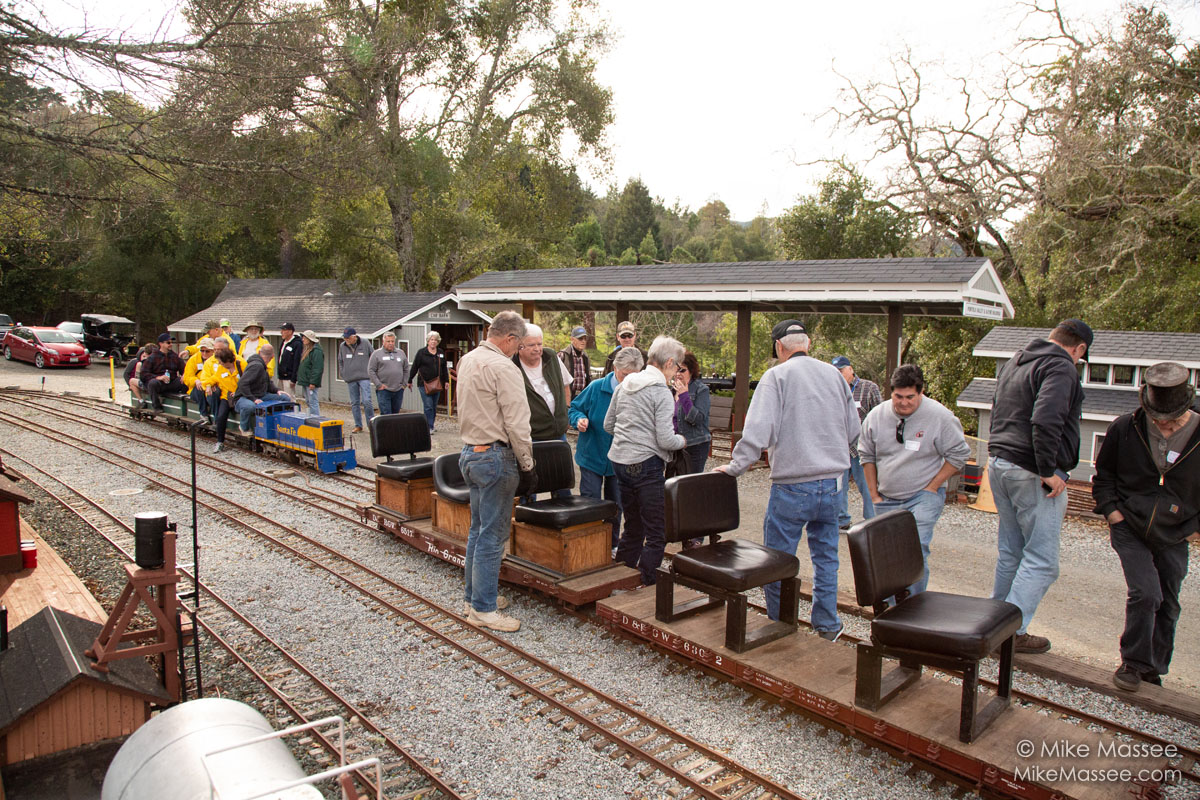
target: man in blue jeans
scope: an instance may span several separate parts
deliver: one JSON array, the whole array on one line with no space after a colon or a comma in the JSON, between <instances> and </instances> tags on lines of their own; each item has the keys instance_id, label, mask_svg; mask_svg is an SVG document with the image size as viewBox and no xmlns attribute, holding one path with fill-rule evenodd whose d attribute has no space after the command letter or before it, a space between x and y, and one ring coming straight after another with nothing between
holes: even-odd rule
<instances>
[{"instance_id":1,"label":"man in blue jeans","mask_svg":"<svg viewBox=\"0 0 1200 800\"><path fill-rule=\"evenodd\" d=\"M998 513L998 555L992 597L1015 604L1022 610L1022 622L1014 642L1017 653L1040 653L1050 650L1049 638L1029 634L1027 629L1043 596L1058 576L1059 540L1067 503L1066 480L1070 471L1078 464L1079 436L1083 392L1075 365L1089 350L1093 337L1091 328L1078 319L1067 319L1054 328L1047 339L1035 339L1004 365L997 377L989 435L989 481Z\"/></svg>"},{"instance_id":2,"label":"man in blue jeans","mask_svg":"<svg viewBox=\"0 0 1200 800\"><path fill-rule=\"evenodd\" d=\"M857 448L851 447L850 457L851 461L850 467L842 476L839 500L839 528L845 530L851 526L853 520L849 512L849 484L852 479L858 488L862 502L863 519L869 519L875 515L874 508ZM872 381L858 377L849 359L842 354L832 359L831 364L836 367L850 386L852 397L861 423L872 409L882 402L882 396L878 385Z\"/></svg>"},{"instance_id":3,"label":"man in blue jeans","mask_svg":"<svg viewBox=\"0 0 1200 800\"><path fill-rule=\"evenodd\" d=\"M511 361L525 333L525 321L513 311L499 312L490 325L487 339L463 357L459 367L459 406L463 444L458 464L470 491L471 520L464 564L466 616L471 624L509 633L520 629L520 621L500 612L509 602L498 594L498 578L505 545L510 535L513 496L537 489L529 422L530 413L520 369Z\"/></svg>"},{"instance_id":4,"label":"man in blue jeans","mask_svg":"<svg viewBox=\"0 0 1200 800\"><path fill-rule=\"evenodd\" d=\"M761 457L763 450L769 450L772 486L764 524L764 545L794 555L806 528L814 575L811 623L815 632L830 642L839 638L843 627L837 613L838 547L838 477L849 467L849 449L859 437L860 424L848 384L833 365L807 357L811 341L800 320L784 320L771 331L778 363L763 375L751 401L740 442L735 446L730 464L716 469L737 476L746 472ZM763 587L770 619L779 619L780 589L778 582Z\"/></svg>"},{"instance_id":5,"label":"man in blue jeans","mask_svg":"<svg viewBox=\"0 0 1200 800\"><path fill-rule=\"evenodd\" d=\"M368 362L368 374L372 384L375 388L380 415L400 413L409 370L409 363L406 353L396 347L396 335L389 331L383 335L381 348L372 352Z\"/></svg>"},{"instance_id":6,"label":"man in blue jeans","mask_svg":"<svg viewBox=\"0 0 1200 800\"><path fill-rule=\"evenodd\" d=\"M923 395L923 374L918 366L906 363L892 373L890 400L875 407L864 420L858 448L870 494L877 514L902 509L910 511L916 520L925 566L923 576L908 588L910 594L924 592L928 583L930 546L935 526L944 506L946 480L964 467L970 455L961 424L951 411L934 399Z\"/></svg>"}]
</instances>

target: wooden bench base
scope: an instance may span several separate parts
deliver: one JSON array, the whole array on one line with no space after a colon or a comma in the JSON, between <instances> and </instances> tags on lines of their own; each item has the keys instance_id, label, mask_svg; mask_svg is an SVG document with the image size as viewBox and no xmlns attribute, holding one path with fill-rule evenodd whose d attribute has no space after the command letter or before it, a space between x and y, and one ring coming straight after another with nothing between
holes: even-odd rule
<instances>
[{"instance_id":1,"label":"wooden bench base","mask_svg":"<svg viewBox=\"0 0 1200 800\"><path fill-rule=\"evenodd\" d=\"M545 528L514 520L509 550L513 556L563 576L575 575L611 566L611 522L603 521L586 523L561 530Z\"/></svg>"},{"instance_id":2,"label":"wooden bench base","mask_svg":"<svg viewBox=\"0 0 1200 800\"><path fill-rule=\"evenodd\" d=\"M406 482L378 476L376 476L376 504L391 509L404 516L414 518L430 516L432 508L433 482L431 477Z\"/></svg>"},{"instance_id":3,"label":"wooden bench base","mask_svg":"<svg viewBox=\"0 0 1200 800\"><path fill-rule=\"evenodd\" d=\"M451 534L464 540L468 537L471 521L470 504L457 503L441 497L435 492L431 492L431 507L432 523L434 528Z\"/></svg>"}]
</instances>

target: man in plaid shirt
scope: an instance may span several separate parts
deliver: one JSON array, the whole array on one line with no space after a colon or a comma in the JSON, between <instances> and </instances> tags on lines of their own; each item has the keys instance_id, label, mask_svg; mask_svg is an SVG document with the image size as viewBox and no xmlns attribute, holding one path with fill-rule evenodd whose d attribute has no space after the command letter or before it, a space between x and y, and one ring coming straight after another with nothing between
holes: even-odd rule
<instances>
[{"instance_id":1,"label":"man in plaid shirt","mask_svg":"<svg viewBox=\"0 0 1200 800\"><path fill-rule=\"evenodd\" d=\"M863 502L863 514L864 520L874 516L874 505L870 495L856 447L852 445L850 449L850 466L843 475L839 495L839 529L846 530L851 526L852 518L848 510L848 487L851 477L858 488ZM861 423L871 409L882 402L882 396L878 385L871 381L859 378L855 373L850 361L846 356L837 356L830 361L841 373L850 386L854 403Z\"/></svg>"},{"instance_id":2,"label":"man in plaid shirt","mask_svg":"<svg viewBox=\"0 0 1200 800\"><path fill-rule=\"evenodd\" d=\"M589 356L586 351L587 343L587 330L582 326L577 326L571 330L571 343L566 347L558 352L558 356L573 379L571 386L571 397L577 397L591 381Z\"/></svg>"}]
</instances>

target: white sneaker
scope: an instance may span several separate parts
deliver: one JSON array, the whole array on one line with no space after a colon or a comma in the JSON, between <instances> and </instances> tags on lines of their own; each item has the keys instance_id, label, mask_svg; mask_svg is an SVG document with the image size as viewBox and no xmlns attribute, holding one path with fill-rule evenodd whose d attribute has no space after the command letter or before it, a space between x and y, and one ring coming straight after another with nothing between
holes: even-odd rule
<instances>
[{"instance_id":1,"label":"white sneaker","mask_svg":"<svg viewBox=\"0 0 1200 800\"><path fill-rule=\"evenodd\" d=\"M213 445L212 451L214 454L222 452L225 449L223 443L218 442Z\"/></svg>"},{"instance_id":2,"label":"white sneaker","mask_svg":"<svg viewBox=\"0 0 1200 800\"><path fill-rule=\"evenodd\" d=\"M519 630L521 624L519 620L496 612L480 613L472 609L468 615L468 622L479 627L486 628L502 632L514 632Z\"/></svg>"},{"instance_id":3,"label":"white sneaker","mask_svg":"<svg viewBox=\"0 0 1200 800\"><path fill-rule=\"evenodd\" d=\"M509 607L510 603L509 599L505 596L499 594L497 597L497 610L503 610ZM471 605L469 601L465 601L464 604L462 614L463 617L468 617L472 609Z\"/></svg>"}]
</instances>

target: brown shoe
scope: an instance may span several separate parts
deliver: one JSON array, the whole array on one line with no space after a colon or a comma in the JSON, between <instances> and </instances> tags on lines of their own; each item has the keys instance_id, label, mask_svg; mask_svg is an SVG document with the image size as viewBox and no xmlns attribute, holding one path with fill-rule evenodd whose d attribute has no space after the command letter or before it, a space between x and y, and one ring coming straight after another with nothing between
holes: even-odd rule
<instances>
[{"instance_id":1,"label":"brown shoe","mask_svg":"<svg viewBox=\"0 0 1200 800\"><path fill-rule=\"evenodd\" d=\"M1018 634L1015 638L1014 647L1015 653L1036 654L1048 652L1051 648L1051 644L1048 638L1029 634Z\"/></svg>"},{"instance_id":2,"label":"brown shoe","mask_svg":"<svg viewBox=\"0 0 1200 800\"><path fill-rule=\"evenodd\" d=\"M363 432L363 428L357 426L352 429L352 433L359 433Z\"/></svg>"}]
</instances>

